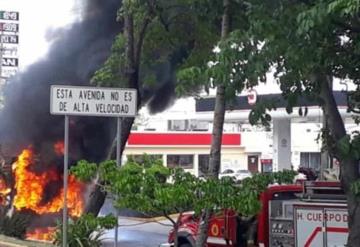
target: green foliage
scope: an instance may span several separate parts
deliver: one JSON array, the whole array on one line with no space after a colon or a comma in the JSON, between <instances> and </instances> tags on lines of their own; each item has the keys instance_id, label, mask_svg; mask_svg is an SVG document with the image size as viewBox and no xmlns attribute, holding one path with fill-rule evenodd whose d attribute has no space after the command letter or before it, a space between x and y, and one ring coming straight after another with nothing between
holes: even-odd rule
<instances>
[{"instance_id":1,"label":"green foliage","mask_svg":"<svg viewBox=\"0 0 360 247\"><path fill-rule=\"evenodd\" d=\"M94 163L90 163L85 160L82 160L78 161L76 166L72 166L70 169L70 173L74 174L79 180L87 182L94 178L96 174L97 170L97 165Z\"/></svg>"},{"instance_id":2,"label":"green foliage","mask_svg":"<svg viewBox=\"0 0 360 247\"><path fill-rule=\"evenodd\" d=\"M116 196L116 206L122 208L129 208L150 214L166 214L180 211L191 207L193 200L193 193L196 184L194 176L184 172L180 169L170 169L162 165L162 160L153 160L150 156L144 155L142 159L143 163L139 164L130 158L126 164L120 167L117 166L115 161L111 160L100 163L97 170L99 178L104 182L104 189ZM71 171L75 171L74 175L80 178L87 178L88 173L86 166L93 166L90 163L82 162L78 164L82 169L74 167Z\"/></svg>"},{"instance_id":3,"label":"green foliage","mask_svg":"<svg viewBox=\"0 0 360 247\"><path fill-rule=\"evenodd\" d=\"M257 214L260 209L259 195L271 184L275 183L282 184L287 184L292 183L296 173L295 171L285 170L286 171L271 173L261 173L255 174L250 178L244 179L240 185L235 184L234 180L226 177L219 180L209 179L205 181L199 181L196 193L198 197L194 210L198 213L204 209L219 209L228 208L236 210L239 214L249 216Z\"/></svg>"},{"instance_id":4,"label":"green foliage","mask_svg":"<svg viewBox=\"0 0 360 247\"><path fill-rule=\"evenodd\" d=\"M153 155L149 155L145 153L140 156L128 156L128 162L131 163L136 163L140 164L144 167L146 168L150 168L152 166L156 164L157 165L162 165L162 161L161 158L158 157Z\"/></svg>"},{"instance_id":5,"label":"green foliage","mask_svg":"<svg viewBox=\"0 0 360 247\"><path fill-rule=\"evenodd\" d=\"M353 194L357 196L360 196L360 181L359 179L357 180L351 184L350 189Z\"/></svg>"},{"instance_id":6,"label":"green foliage","mask_svg":"<svg viewBox=\"0 0 360 247\"><path fill-rule=\"evenodd\" d=\"M125 19L130 16L133 21L133 43L129 44L127 39L126 30L119 34L114 42L111 54L101 69L97 71L92 79L93 83L100 86L107 86L130 87L134 86L128 81L129 71L129 63L133 63L131 71L136 70L139 81L136 85L140 93L144 89L149 90L158 89L167 77L176 70L177 67L190 66L205 62L208 52L214 44L217 37L213 31L216 27L214 25L217 20L211 20L207 17L199 17L197 13L209 13L215 11L219 11L221 5L208 3L204 5L204 1L177 0L173 1L162 0L152 1L137 0L135 1L123 1L122 7L118 11L118 21L123 24ZM126 49L129 45L134 48L134 53L132 58L126 54ZM203 12L205 8L207 12Z\"/></svg>"},{"instance_id":7,"label":"green foliage","mask_svg":"<svg viewBox=\"0 0 360 247\"><path fill-rule=\"evenodd\" d=\"M1 234L12 237L23 239L25 238L26 231L28 226L29 226L30 220L29 216L23 214L18 212L15 212L11 217L7 216L4 216L0 218L0 234Z\"/></svg>"},{"instance_id":8,"label":"green foliage","mask_svg":"<svg viewBox=\"0 0 360 247\"><path fill-rule=\"evenodd\" d=\"M273 77L279 85L287 105L286 110L290 115L293 111L293 107L300 103L299 99L305 97L322 106L324 96L320 94L322 84L329 82L323 78L338 78L342 80L353 81L356 85L360 85L359 62L360 49L359 28L357 17L360 7L360 0L301 1L297 2L286 0L281 1L271 0L267 1L257 0L250 0L245 3L241 1L230 1L232 10L239 22L234 22L230 35L219 43L214 43L209 50L205 59L189 66L184 66L177 74L178 82L177 93L182 94L199 86L207 88L225 85L227 100L232 98L246 88L250 88L266 81L266 77ZM327 133L321 136L332 138L328 140L322 139L336 156L359 158L360 153L356 143L345 138L337 141L334 133ZM249 119L252 124L268 124L271 118L268 112L276 107L270 103L259 101L249 115ZM353 92L349 93L348 102L349 111L359 113L360 106L359 87ZM220 19L222 14L221 7L216 8L208 14L204 11L198 15L200 19L207 15L211 20ZM200 9L207 9L209 1L195 1L194 6ZM299 110L300 115L307 114L305 105L305 111ZM215 52L210 51L215 47L220 48Z\"/></svg>"},{"instance_id":9,"label":"green foliage","mask_svg":"<svg viewBox=\"0 0 360 247\"><path fill-rule=\"evenodd\" d=\"M290 115L300 96L318 100L320 81L314 76L320 74L359 81L359 68L360 43L357 35L358 27L355 16L359 9L359 0L343 0L317 1L307 2L279 1L271 0L267 1L251 0L245 3L241 1L231 1L231 8L234 12L237 22L233 22L233 30L227 38L218 43L214 42L206 54L201 55L207 58L182 68L177 74L178 81L177 92L181 95L200 86L207 88L216 86L220 84L226 86L226 96L230 99L245 88L249 88L266 81L266 75L272 75L279 84L285 98L288 102L287 110ZM270 117L266 112L272 109L261 104L250 114L250 121L254 124L269 122ZM205 16L211 20L220 19L222 12L221 7L217 7L212 11L198 13L199 20ZM204 10L208 8L209 1L195 1L192 7ZM210 52L215 46L219 48L217 52ZM353 108L358 108L356 103Z\"/></svg>"},{"instance_id":10,"label":"green foliage","mask_svg":"<svg viewBox=\"0 0 360 247\"><path fill-rule=\"evenodd\" d=\"M113 183L118 193L116 204L116 206L123 208L130 208L149 214L169 214L174 212L178 212L183 210L192 204L192 190L189 189L193 183L194 177L184 173L177 169L170 169L163 166L158 159L152 166L142 165L132 162L127 163L118 170L120 181Z\"/></svg>"},{"instance_id":11,"label":"green foliage","mask_svg":"<svg viewBox=\"0 0 360 247\"><path fill-rule=\"evenodd\" d=\"M270 123L272 119L269 113L268 112L272 110L276 110L275 104L276 106L276 101L264 101L262 102L258 102L249 113L249 120L250 124L255 125L260 124L264 126L270 126Z\"/></svg>"},{"instance_id":12,"label":"green foliage","mask_svg":"<svg viewBox=\"0 0 360 247\"><path fill-rule=\"evenodd\" d=\"M346 135L338 141L336 145L340 155L343 158L347 157L349 155L350 151L351 144L350 143L350 136Z\"/></svg>"},{"instance_id":13,"label":"green foliage","mask_svg":"<svg viewBox=\"0 0 360 247\"><path fill-rule=\"evenodd\" d=\"M255 174L250 178L246 178L242 183L238 196L238 202L235 208L237 211L244 215L254 215L258 213L261 207L260 203L259 198L260 193L264 191L269 185L274 183L283 184L291 184L297 172L289 170L284 170L284 171L272 173L261 173Z\"/></svg>"},{"instance_id":14,"label":"green foliage","mask_svg":"<svg viewBox=\"0 0 360 247\"><path fill-rule=\"evenodd\" d=\"M102 217L96 217L91 214L84 214L79 218L74 220L70 219L68 226L68 234L67 232L68 240L68 247L96 247L101 246L101 241L106 229L112 229L116 224L116 219L113 215L109 215ZM57 230L55 234L55 238L54 243L59 246L62 246L62 223L58 222L57 226Z\"/></svg>"},{"instance_id":15,"label":"green foliage","mask_svg":"<svg viewBox=\"0 0 360 247\"><path fill-rule=\"evenodd\" d=\"M107 161L100 164L99 169L99 176L105 183L106 190L116 195L116 206L122 208L129 208L149 214L161 214L168 215L174 212L182 212L192 209L198 214L205 209L214 209L231 208L243 215L255 215L260 208L260 203L258 199L261 192L265 190L269 184L277 183L280 184L287 184L292 183L296 172L286 170L281 172L269 173L261 173L255 174L250 178L245 179L239 186L232 178L225 177L219 180L215 179L211 179L203 180L196 177L180 168L170 169L162 165L161 160L156 160L153 165L145 164L139 164L130 159L123 167L117 167L115 161Z\"/></svg>"},{"instance_id":16,"label":"green foliage","mask_svg":"<svg viewBox=\"0 0 360 247\"><path fill-rule=\"evenodd\" d=\"M94 85L95 84L99 86L103 86L114 87L112 86L124 87L126 86L124 73L125 67L125 56L124 52L125 42L125 38L123 34L118 34L114 42L112 47L111 54L104 64L103 67L96 71L91 81Z\"/></svg>"},{"instance_id":17,"label":"green foliage","mask_svg":"<svg viewBox=\"0 0 360 247\"><path fill-rule=\"evenodd\" d=\"M351 140L351 146L350 153L351 157L353 157L358 160L360 159L360 132L356 131L354 131Z\"/></svg>"},{"instance_id":18,"label":"green foliage","mask_svg":"<svg viewBox=\"0 0 360 247\"><path fill-rule=\"evenodd\" d=\"M258 200L260 193L266 189L268 185L273 183L284 184L292 183L296 172L292 171L285 171L273 173L263 173L255 174L250 178L245 179L239 186L232 178L225 177L219 180L215 179L202 180L179 168L171 169L163 166L161 160L155 160L151 161L150 157L145 155L142 164L136 163L133 159L129 159L127 163L121 167L117 166L115 161L106 161L101 163L98 168L99 176L105 183L105 189L116 196L116 206L122 208L129 208L149 214L161 214L168 215L174 212L181 212L192 209L198 214L204 209L213 209L230 208L235 210L244 215L253 215L258 212L260 205ZM75 175L80 177L84 177L80 171L86 171L86 162L81 162L82 169L78 169ZM149 162L153 162L152 166Z\"/></svg>"}]
</instances>

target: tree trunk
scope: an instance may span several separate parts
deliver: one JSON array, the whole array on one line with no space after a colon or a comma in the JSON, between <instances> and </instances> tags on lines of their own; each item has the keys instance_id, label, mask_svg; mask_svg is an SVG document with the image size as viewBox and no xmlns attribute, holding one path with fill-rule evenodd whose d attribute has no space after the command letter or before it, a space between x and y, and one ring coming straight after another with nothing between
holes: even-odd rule
<instances>
[{"instance_id":1,"label":"tree trunk","mask_svg":"<svg viewBox=\"0 0 360 247\"><path fill-rule=\"evenodd\" d=\"M347 189L343 188L346 190L347 201L348 215L349 215L348 220L349 234L347 243L347 247L356 247L360 246L360 209L359 205L360 201L359 197L354 194L349 188ZM340 162L341 168L345 166L348 167L358 167L358 166L357 162L355 162L350 161L350 162ZM349 176L342 176L341 179L343 185ZM342 168L341 170L345 173L346 173Z\"/></svg>"},{"instance_id":2,"label":"tree trunk","mask_svg":"<svg viewBox=\"0 0 360 247\"><path fill-rule=\"evenodd\" d=\"M221 149L223 129L225 114L225 86L226 82L222 82L222 84L218 85L217 88L215 104L212 137L210 154L208 176L212 178L217 179L219 174L221 161ZM212 209L205 209L203 216L203 220L198 230L198 236L196 240L196 247L203 247L205 244L207 239L209 223L212 212ZM226 39L229 33L230 25L230 15L229 17L230 0L223 0L223 6L224 8L222 20L221 38L222 40Z\"/></svg>"},{"instance_id":3,"label":"tree trunk","mask_svg":"<svg viewBox=\"0 0 360 247\"><path fill-rule=\"evenodd\" d=\"M174 247L179 247L178 231L179 230L180 222L179 220L182 218L182 212L181 212L178 217L178 218L175 223L174 225L173 223L174 227Z\"/></svg>"},{"instance_id":4,"label":"tree trunk","mask_svg":"<svg viewBox=\"0 0 360 247\"><path fill-rule=\"evenodd\" d=\"M216 179L218 176L220 170L221 156L221 145L222 141L223 129L225 113L225 86L219 85L217 88L214 113L213 126L211 146L209 164L209 176Z\"/></svg>"},{"instance_id":5,"label":"tree trunk","mask_svg":"<svg viewBox=\"0 0 360 247\"><path fill-rule=\"evenodd\" d=\"M209 224L212 211L213 210L207 209L203 212L201 221L199 221L198 236L196 240L196 247L201 247L205 246L205 245L208 235Z\"/></svg>"},{"instance_id":6,"label":"tree trunk","mask_svg":"<svg viewBox=\"0 0 360 247\"><path fill-rule=\"evenodd\" d=\"M340 175L341 183L347 197L348 215L349 215L348 219L349 233L347 246L352 247L360 246L360 210L359 205L360 199L353 194L350 188L351 184L359 178L359 171L358 160L351 157L347 157L339 160L340 164ZM335 141L338 141L346 135L345 126L340 114L332 92L332 88L330 88L332 78L324 75L319 75L317 80L321 87L320 94L320 98L323 103L324 117L326 117L327 123L331 134L334 138ZM335 156L339 157L338 153L335 149Z\"/></svg>"},{"instance_id":7,"label":"tree trunk","mask_svg":"<svg viewBox=\"0 0 360 247\"><path fill-rule=\"evenodd\" d=\"M99 212L105 201L106 197L106 192L101 189L102 182L98 181L99 185L97 184L93 190L90 194L90 195L85 208L85 213L91 213L94 215L98 215ZM132 125L134 120L134 118L124 118L122 119L121 140L121 155L123 151L128 138L130 134ZM113 142L113 146L112 144L109 151L108 150L108 155L107 159L115 159L116 149L116 143Z\"/></svg>"},{"instance_id":8,"label":"tree trunk","mask_svg":"<svg viewBox=\"0 0 360 247\"><path fill-rule=\"evenodd\" d=\"M143 25L141 34L137 43L135 45L134 28L134 22L132 14L127 14L124 18L124 34L126 38L125 54L126 58L126 67L124 72L127 78L127 87L137 89L137 109L141 106L142 101L139 92L139 71L141 51L142 46L144 37L146 32L146 28L148 25L148 20L145 21ZM85 210L86 213L92 213L97 216L101 208L104 203L106 197L106 193L101 189L101 181L97 181L100 185L96 185L94 189L91 193L87 204ZM121 149L120 153L122 154L126 143L131 131L132 126L135 118L122 118L121 141ZM112 145L109 151L107 159L115 159L115 150L116 145Z\"/></svg>"}]
</instances>

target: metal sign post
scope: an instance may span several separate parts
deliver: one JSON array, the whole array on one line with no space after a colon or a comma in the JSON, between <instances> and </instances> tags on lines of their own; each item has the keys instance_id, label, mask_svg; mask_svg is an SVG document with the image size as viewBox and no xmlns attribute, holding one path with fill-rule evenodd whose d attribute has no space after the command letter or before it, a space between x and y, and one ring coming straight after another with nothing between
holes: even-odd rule
<instances>
[{"instance_id":1,"label":"metal sign post","mask_svg":"<svg viewBox=\"0 0 360 247\"><path fill-rule=\"evenodd\" d=\"M117 165L121 166L121 117L135 117L137 109L137 92L135 89L117 88L89 87L84 87L57 85L52 85L50 93L50 113L56 115L65 115L64 152L64 183L63 188L64 192L63 221L63 247L67 247L67 236L68 214L67 200L68 180L68 167L69 123L69 115L84 116L117 117L117 149L116 153ZM115 246L117 246L118 238L118 223L115 232Z\"/></svg>"},{"instance_id":2,"label":"metal sign post","mask_svg":"<svg viewBox=\"0 0 360 247\"><path fill-rule=\"evenodd\" d=\"M63 202L64 200L63 213L63 247L67 247L67 226L68 222L67 211L67 200L68 180L68 149L69 129L69 119L68 115L65 115L64 132L64 164L63 183L64 181L63 187L64 195Z\"/></svg>"},{"instance_id":3,"label":"metal sign post","mask_svg":"<svg viewBox=\"0 0 360 247\"><path fill-rule=\"evenodd\" d=\"M121 144L121 139L122 119L118 117L117 120L117 137L116 154L116 158L117 166L120 167L121 165ZM118 223L119 215L119 211L120 210L116 209L116 216L117 220L114 234L115 234L114 239L114 246L117 247L118 245L118 229L119 225Z\"/></svg>"}]
</instances>

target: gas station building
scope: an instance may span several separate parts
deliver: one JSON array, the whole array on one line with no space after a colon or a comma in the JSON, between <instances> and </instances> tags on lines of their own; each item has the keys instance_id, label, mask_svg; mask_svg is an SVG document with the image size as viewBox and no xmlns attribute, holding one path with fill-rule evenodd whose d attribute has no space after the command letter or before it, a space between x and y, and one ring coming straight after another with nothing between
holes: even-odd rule
<instances>
[{"instance_id":1,"label":"gas station building","mask_svg":"<svg viewBox=\"0 0 360 247\"><path fill-rule=\"evenodd\" d=\"M253 92L247 96L239 96L232 104L227 106L222 144L221 171L229 168L234 170L245 169L254 172L266 172L287 169L296 169L300 166L310 167L319 170L321 160L328 156L321 155L321 141L316 140L322 127L323 117L321 108L314 102L309 101L303 98L299 98L298 103L293 109L293 114L288 114L286 110L287 103L280 94L257 95ZM215 101L214 97L195 99L193 110L189 109L181 113L163 115L161 112L158 118L151 116L149 122L137 131L133 131L129 138L124 154L125 159L128 155L135 156L144 154L153 155L163 159L164 166L180 166L198 176L206 171L210 152L213 112ZM251 126L247 120L254 103L276 100L276 109L268 113L273 117L269 128L261 126ZM357 128L351 118L351 114L347 112L347 102L345 93L335 90L334 95L340 112L346 124L347 129ZM327 160L328 164L333 163Z\"/></svg>"}]
</instances>

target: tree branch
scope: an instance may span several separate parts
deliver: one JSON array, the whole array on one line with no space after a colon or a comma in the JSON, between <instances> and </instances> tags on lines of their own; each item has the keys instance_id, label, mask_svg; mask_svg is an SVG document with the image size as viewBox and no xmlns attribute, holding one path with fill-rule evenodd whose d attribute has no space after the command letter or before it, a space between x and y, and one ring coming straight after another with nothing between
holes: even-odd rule
<instances>
[{"instance_id":1,"label":"tree branch","mask_svg":"<svg viewBox=\"0 0 360 247\"><path fill-rule=\"evenodd\" d=\"M338 124L343 122L336 103L331 89L329 84L329 80L333 80L327 76L323 75L317 75L316 78L317 78L317 82L320 83L320 97L323 101L324 115L328 118L327 121L329 125L331 133L335 138L337 140L339 140L346 135L346 131L344 125Z\"/></svg>"},{"instance_id":2,"label":"tree branch","mask_svg":"<svg viewBox=\"0 0 360 247\"><path fill-rule=\"evenodd\" d=\"M177 224L164 210L163 213L164 217L168 219L174 226Z\"/></svg>"},{"instance_id":3,"label":"tree branch","mask_svg":"<svg viewBox=\"0 0 360 247\"><path fill-rule=\"evenodd\" d=\"M133 73L134 71L135 58L134 47L134 26L133 15L131 14L127 14L124 18L124 27L125 35L127 39L126 48L125 47L126 53L126 61L127 59L126 65L126 69L125 73L128 75Z\"/></svg>"},{"instance_id":4,"label":"tree branch","mask_svg":"<svg viewBox=\"0 0 360 247\"><path fill-rule=\"evenodd\" d=\"M135 54L135 65L138 67L140 63L141 52L143 44L146 31L148 26L151 21L151 18L147 16L145 18L140 30L138 40L136 45Z\"/></svg>"},{"instance_id":5,"label":"tree branch","mask_svg":"<svg viewBox=\"0 0 360 247\"><path fill-rule=\"evenodd\" d=\"M148 25L150 24L153 19L154 18L156 1L154 0L148 0L147 3L148 7L148 11L147 15L144 20L140 28L138 39L135 49L135 59L134 59L136 68L139 68L140 62L141 52L145 36Z\"/></svg>"}]
</instances>

